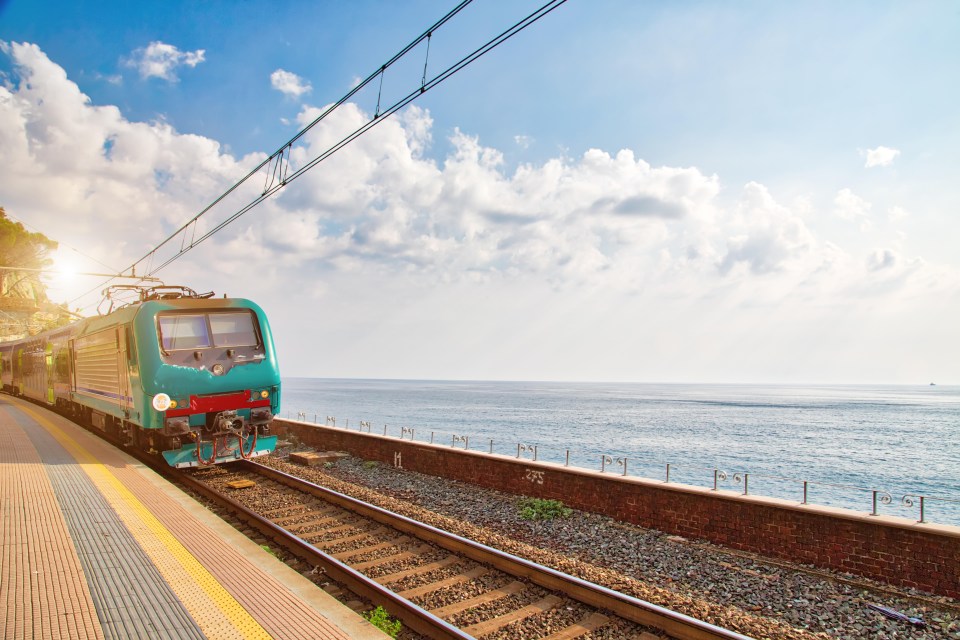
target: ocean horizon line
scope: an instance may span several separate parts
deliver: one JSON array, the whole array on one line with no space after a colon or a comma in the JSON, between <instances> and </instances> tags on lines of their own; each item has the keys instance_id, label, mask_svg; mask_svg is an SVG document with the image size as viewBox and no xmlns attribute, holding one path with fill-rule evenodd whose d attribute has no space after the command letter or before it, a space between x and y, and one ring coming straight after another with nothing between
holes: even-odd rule
<instances>
[{"instance_id":1,"label":"ocean horizon line","mask_svg":"<svg viewBox=\"0 0 960 640\"><path fill-rule=\"evenodd\" d=\"M532 384L630 385L686 386L773 387L795 388L828 387L862 388L881 387L891 388L896 387L910 388L925 387L960 387L960 383L919 382L915 383L897 382L769 382L743 381L731 382L699 381L693 382L683 381L595 380L545 379L481 378L428 378L356 377L296 375L283 375L281 379L300 380L315 380L410 383L507 383Z\"/></svg>"}]
</instances>

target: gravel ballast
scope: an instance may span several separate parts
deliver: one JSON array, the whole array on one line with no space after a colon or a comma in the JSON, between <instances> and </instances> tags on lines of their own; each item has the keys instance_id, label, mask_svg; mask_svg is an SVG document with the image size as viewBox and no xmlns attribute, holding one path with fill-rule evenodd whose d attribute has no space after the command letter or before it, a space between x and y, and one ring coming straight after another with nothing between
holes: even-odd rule
<instances>
[{"instance_id":1,"label":"gravel ballast","mask_svg":"<svg viewBox=\"0 0 960 640\"><path fill-rule=\"evenodd\" d=\"M521 518L517 496L349 457L317 468L291 464L285 459L289 449L257 461L448 531L645 600L757 638L960 638L960 604L955 600L889 586L853 576L774 561L616 521L604 516L575 510L567 517L533 523ZM889 607L927 623L923 629L886 617L868 608L871 603Z\"/></svg>"}]
</instances>

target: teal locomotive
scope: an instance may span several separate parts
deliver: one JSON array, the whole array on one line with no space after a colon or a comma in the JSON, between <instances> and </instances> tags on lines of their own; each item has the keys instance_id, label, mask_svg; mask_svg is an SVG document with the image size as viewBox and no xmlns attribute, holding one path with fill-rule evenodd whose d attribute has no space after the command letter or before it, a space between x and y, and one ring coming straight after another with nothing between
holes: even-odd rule
<instances>
[{"instance_id":1,"label":"teal locomotive","mask_svg":"<svg viewBox=\"0 0 960 640\"><path fill-rule=\"evenodd\" d=\"M0 344L0 378L4 391L50 406L130 446L161 455L173 467L205 466L268 454L275 449L277 437L268 435L273 417L279 413L280 377L270 327L261 307L245 299L213 299L211 294L198 294L186 287L137 287L122 285L107 290L135 290L139 300L100 316L80 320L68 326L23 339Z\"/></svg>"}]
</instances>

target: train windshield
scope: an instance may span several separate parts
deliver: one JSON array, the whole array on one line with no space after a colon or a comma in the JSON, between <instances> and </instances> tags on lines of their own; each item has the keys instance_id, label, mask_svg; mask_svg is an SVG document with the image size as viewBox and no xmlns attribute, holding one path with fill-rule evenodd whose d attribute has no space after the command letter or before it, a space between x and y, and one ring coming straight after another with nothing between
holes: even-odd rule
<instances>
[{"instance_id":1,"label":"train windshield","mask_svg":"<svg viewBox=\"0 0 960 640\"><path fill-rule=\"evenodd\" d=\"M195 314L171 314L158 316L158 325L162 348L166 351L220 347L238 347L249 346L254 347L259 344L253 316L249 311Z\"/></svg>"},{"instance_id":2,"label":"train windshield","mask_svg":"<svg viewBox=\"0 0 960 640\"><path fill-rule=\"evenodd\" d=\"M258 342L252 314L248 312L240 312L238 313L225 313L213 314L209 316L213 339L215 346L222 347L256 346Z\"/></svg>"}]
</instances>

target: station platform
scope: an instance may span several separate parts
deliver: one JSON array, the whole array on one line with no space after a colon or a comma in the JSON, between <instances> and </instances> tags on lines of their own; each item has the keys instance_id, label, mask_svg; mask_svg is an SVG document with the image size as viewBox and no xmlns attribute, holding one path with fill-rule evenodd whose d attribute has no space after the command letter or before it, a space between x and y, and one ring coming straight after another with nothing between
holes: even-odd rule
<instances>
[{"instance_id":1,"label":"station platform","mask_svg":"<svg viewBox=\"0 0 960 640\"><path fill-rule=\"evenodd\" d=\"M28 402L0 394L0 637L7 639L250 638L385 639L375 627L264 550L138 461L60 416Z\"/></svg>"}]
</instances>

